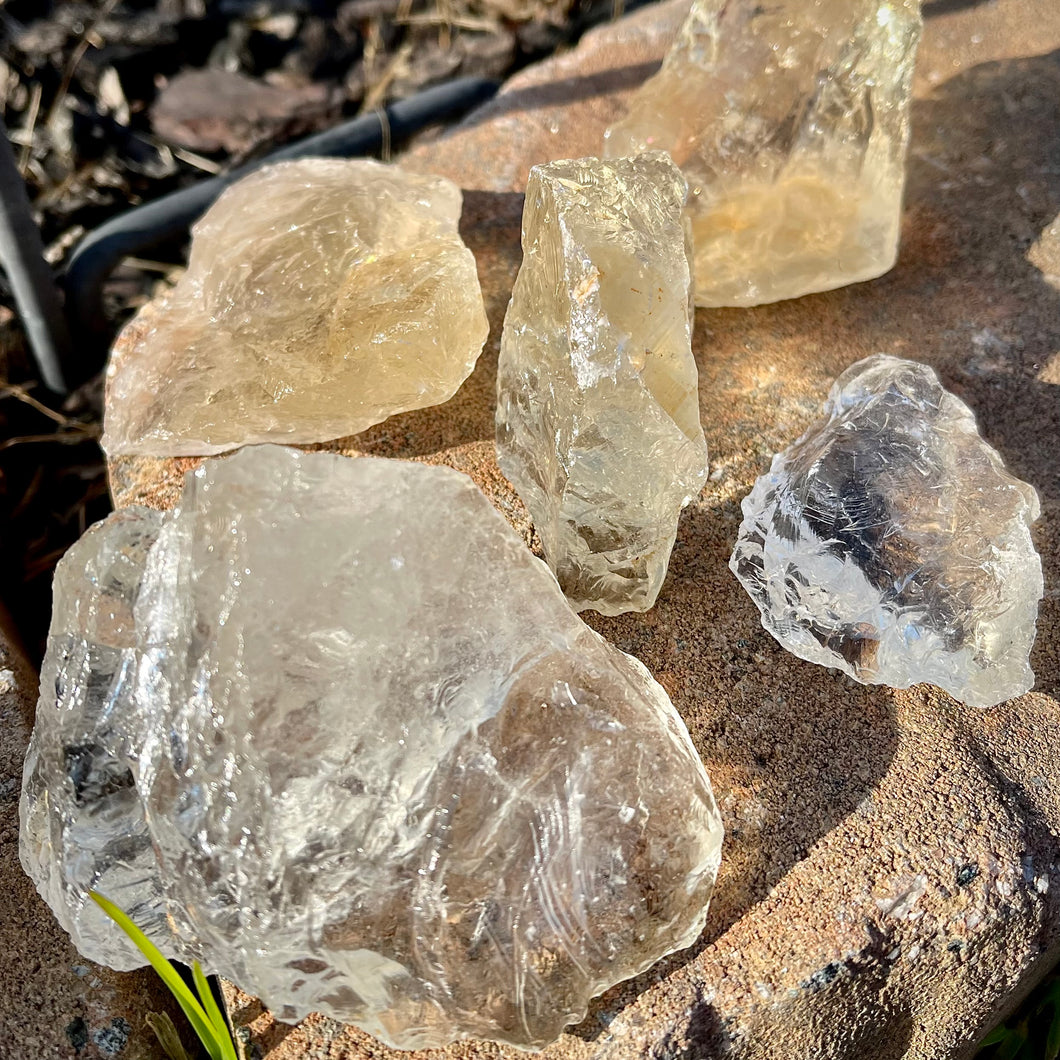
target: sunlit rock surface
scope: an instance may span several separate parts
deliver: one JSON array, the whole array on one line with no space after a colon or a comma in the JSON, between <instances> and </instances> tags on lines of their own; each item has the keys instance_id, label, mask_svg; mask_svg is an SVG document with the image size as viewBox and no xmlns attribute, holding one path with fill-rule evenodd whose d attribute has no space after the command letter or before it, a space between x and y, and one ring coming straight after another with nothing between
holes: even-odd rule
<instances>
[{"instance_id":1,"label":"sunlit rock surface","mask_svg":"<svg viewBox=\"0 0 1060 1060\"><path fill-rule=\"evenodd\" d=\"M269 166L231 186L195 227L188 270L174 289L130 324L135 339L109 367L103 445L111 456L131 453L168 456L209 454L260 441L313 442L354 434L396 413L448 401L471 371L489 332L473 256L457 234L462 194L450 181L366 160L311 159Z\"/></svg>"},{"instance_id":2,"label":"sunlit rock surface","mask_svg":"<svg viewBox=\"0 0 1060 1060\"><path fill-rule=\"evenodd\" d=\"M359 1025L400 1048L426 1047L467 1035L538 1047L583 1015L590 997L697 939L719 862L721 827L706 773L668 696L639 662L613 648L576 618L549 572L467 478L448 469L369 458L358 459L265 446L250 448L189 475L181 504L166 517L145 508L126 509L91 530L59 564L53 622L22 799L22 862L84 955L121 969L142 964L140 956L85 896L94 887L126 908L165 952L215 970L262 997L281 1019L319 1011Z\"/></svg>"},{"instance_id":3,"label":"sunlit rock surface","mask_svg":"<svg viewBox=\"0 0 1060 1060\"><path fill-rule=\"evenodd\" d=\"M766 5L747 0L697 0L661 70L636 93L627 116L607 132L606 153L614 158L650 149L667 149L688 178L696 258L696 302L704 306L749 306L826 290L878 276L892 267L897 254L913 63L921 26L918 0L784 0Z\"/></svg>"},{"instance_id":4,"label":"sunlit rock surface","mask_svg":"<svg viewBox=\"0 0 1060 1060\"><path fill-rule=\"evenodd\" d=\"M1035 489L1006 472L999 454L980 438L971 409L942 388L932 369L917 363L879 354L853 365L833 385L821 420L775 459L743 503L744 518L730 566L762 611L762 623L785 647L804 659L844 670L859 681L903 688L919 682L932 682L967 704L987 707L1031 689L1034 678L1028 662L1043 585L1041 562L1031 540L1030 527L1040 512Z\"/></svg>"},{"instance_id":5,"label":"sunlit rock surface","mask_svg":"<svg viewBox=\"0 0 1060 1060\"><path fill-rule=\"evenodd\" d=\"M702 489L708 456L699 417L697 372L690 345L692 310L690 256L682 214L687 186L675 166L660 153L634 159L559 161L532 169L527 190L522 235L524 257L504 322L498 376L497 443L499 464L530 509L548 561L574 607L611 614L648 609L654 604L665 576L681 508Z\"/></svg>"}]
</instances>

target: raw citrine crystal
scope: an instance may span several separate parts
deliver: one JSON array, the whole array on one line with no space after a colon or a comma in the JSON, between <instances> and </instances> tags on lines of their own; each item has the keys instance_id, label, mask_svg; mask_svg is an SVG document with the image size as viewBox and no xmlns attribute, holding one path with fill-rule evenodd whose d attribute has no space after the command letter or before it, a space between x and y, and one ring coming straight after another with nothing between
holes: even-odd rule
<instances>
[{"instance_id":1,"label":"raw citrine crystal","mask_svg":"<svg viewBox=\"0 0 1060 1060\"><path fill-rule=\"evenodd\" d=\"M540 1048L584 1014L590 998L696 939L702 928L719 860L722 827L703 765L667 695L640 663L606 643L573 613L548 570L465 476L445 468L259 446L207 464L188 479L178 507L167 515L141 508L121 511L92 529L58 565L53 620L22 798L21 854L25 867L84 955L121 969L144 963L136 948L85 896L94 888L124 907L167 955L200 962L263 998L282 1020L317 1011L360 1026L400 1048L427 1048L469 1036Z\"/></svg>"},{"instance_id":2,"label":"raw citrine crystal","mask_svg":"<svg viewBox=\"0 0 1060 1060\"><path fill-rule=\"evenodd\" d=\"M462 194L450 181L366 160L309 159L268 166L230 187L195 227L188 269L175 288L136 318L109 369L103 444L109 454L200 455L263 441L315 442L357 433L393 414L443 402L453 395L473 368L489 331L474 259L457 232Z\"/></svg>"},{"instance_id":3,"label":"raw citrine crystal","mask_svg":"<svg viewBox=\"0 0 1060 1060\"><path fill-rule=\"evenodd\" d=\"M821 420L780 455L743 503L743 521L730 565L761 611L763 624L785 647L806 660L842 669L861 682L906 687L918 682L934 683L970 705L989 706L1029 690L1034 679L1028 662L1043 585L1041 561L1031 540L1030 526L1040 512L1035 489L1006 472L999 454L979 436L971 409L942 387L931 368L880 354L852 366L834 383Z\"/></svg>"},{"instance_id":4,"label":"raw citrine crystal","mask_svg":"<svg viewBox=\"0 0 1060 1060\"><path fill-rule=\"evenodd\" d=\"M669 151L688 179L696 261L696 303L705 306L749 306L834 288L883 274L894 265L898 246L913 64L921 26L918 0L784 0L764 4L749 0L697 0L661 70L634 95L628 115L607 132L606 153L616 158L655 148Z\"/></svg>"},{"instance_id":5,"label":"raw citrine crystal","mask_svg":"<svg viewBox=\"0 0 1060 1060\"><path fill-rule=\"evenodd\" d=\"M687 185L667 156L658 153L633 159L559 161L531 170L523 220L523 261L505 319L498 372L497 446L500 466L528 505L549 563L574 607L610 613L646 610L654 604L666 573L681 508L702 489L708 456L699 417L697 370L691 351L691 268L683 217Z\"/></svg>"}]
</instances>

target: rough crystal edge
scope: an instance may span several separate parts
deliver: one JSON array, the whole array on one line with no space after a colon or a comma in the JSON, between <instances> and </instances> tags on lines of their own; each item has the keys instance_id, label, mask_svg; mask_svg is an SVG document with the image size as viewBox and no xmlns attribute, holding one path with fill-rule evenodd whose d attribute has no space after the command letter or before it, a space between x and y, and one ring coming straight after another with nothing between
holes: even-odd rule
<instances>
[{"instance_id":1,"label":"rough crystal edge","mask_svg":"<svg viewBox=\"0 0 1060 1060\"><path fill-rule=\"evenodd\" d=\"M131 970L145 965L142 954L87 898L87 890L80 894L78 908L71 913L61 882L53 876L54 860L30 853L26 823L32 813L48 812L47 798L31 805L24 792L22 803L22 841L19 848L23 867L79 949L97 961L116 966L112 950L97 951L93 936L105 937L124 951L119 970ZM702 847L715 846L710 856L699 858L697 879L715 878L720 863L723 829L707 774L686 726L661 685L638 659L616 648L585 624L577 621L577 635L596 641L608 655L620 656L630 667L623 677L634 686L642 681L659 711L673 745L699 775L714 812L714 829L701 835ZM108 538L118 524L131 524L130 533L152 538L140 562L140 574L147 566L159 531L169 514L134 505L93 526L60 562L61 566L86 569L84 576L96 584L90 572L97 553L113 545ZM671 947L629 968L620 981L601 975L584 1005L571 1012L567 1025L581 1020L598 994L649 969L667 956L695 943L702 930L709 912L709 893L702 907ZM144 927L159 947L172 958L186 962L197 958L218 974L230 974L225 968L213 967L197 941L180 933L177 925L185 920L170 911ZM448 467L428 467L417 462L401 461L421 474L445 473L480 500L484 517L511 538L511 525L486 499L466 475ZM417 1043L407 1036L398 1043L383 1022L362 1021L361 1026L395 1048L438 1047L437 1039ZM540 588L551 586L549 591L565 610L570 608L552 573L541 560L526 551L525 562L539 574ZM47 705L42 691L41 714L34 740L48 725L47 718L57 704ZM186 484L194 485L210 473L210 463L185 474ZM284 1019L297 1019L309 1013L287 1005L277 1008ZM263 446L254 449L272 449L298 460L308 454L278 446ZM550 1043L543 1041L537 1044L509 1043L517 1049L535 1053ZM316 460L347 460L342 455L311 454ZM26 777L32 773L37 757L32 751L26 765ZM459 1033L448 1039L453 1042L475 1038L472 1033ZM139 790L138 758L134 755L131 762ZM82 930L86 912L91 923L87 932ZM249 456L248 449L233 459ZM391 463L366 456L372 462ZM138 587L133 601L140 599ZM59 631L67 637L72 631Z\"/></svg>"},{"instance_id":2,"label":"rough crystal edge","mask_svg":"<svg viewBox=\"0 0 1060 1060\"><path fill-rule=\"evenodd\" d=\"M915 56L923 31L923 18L919 0L899 0L906 17L901 33L901 41L891 40L892 51L904 51L909 56L901 71L901 93L906 116L896 139L892 139L890 153L898 168L898 186L894 191L894 211L896 215L893 239L880 259L833 281L791 284L781 293L766 298L750 290L742 296L721 297L697 281L693 287L695 305L704 308L749 308L841 289L847 286L879 278L893 269L899 257L901 223L907 178L906 160L911 133L910 110ZM712 47L716 47L716 13L702 0L695 0L664 57L660 68L639 86L622 116L604 131L604 157L617 157L655 145L653 140L635 135L636 124L633 120L636 104L643 99L650 99L655 85L665 84L667 76L684 61L701 68L711 63L687 58L703 51L702 37L709 39ZM888 23L892 25L895 21L889 4ZM615 142L619 137L628 142L620 146ZM690 216L696 212L691 202L688 208Z\"/></svg>"},{"instance_id":3,"label":"rough crystal edge","mask_svg":"<svg viewBox=\"0 0 1060 1060\"><path fill-rule=\"evenodd\" d=\"M684 477L686 492L674 515L672 529L667 544L657 550L658 554L665 552L661 575L651 579L627 601L614 603L564 590L569 604L577 612L593 610L608 617L628 613L645 613L655 606L668 574L669 563L676 540L681 511L700 494L709 472L709 456L697 404L696 415L696 437L690 437L671 416L667 416L684 439L679 448L692 454L681 466L698 465L695 471ZM647 149L632 157L587 157L554 160L531 166L527 190L529 196L536 181L554 197L553 185L562 185L583 169L595 163L607 168L638 160L672 169L683 186L682 207L687 205L688 182L667 151ZM512 433L509 418L501 418L507 403L503 393L499 393L496 409L496 454L499 468L520 496L548 499L528 469L527 463L513 446L501 444L501 435ZM681 224L689 290L686 328L692 362L698 376L691 345L694 322L695 261L690 220L686 209L681 208ZM501 361L504 362L504 339L507 335L507 324L515 293L513 288L505 318L506 329L502 336ZM520 231L526 265L526 213L525 209ZM555 576L559 568L546 548L546 561ZM498 391L502 386L503 370L498 366ZM570 239L565 229L561 237L565 243Z\"/></svg>"},{"instance_id":4,"label":"rough crystal edge","mask_svg":"<svg viewBox=\"0 0 1060 1060\"><path fill-rule=\"evenodd\" d=\"M214 443L183 437L157 426L133 439L118 440L108 425L114 419L107 413L113 408L120 377L128 374L130 364L143 355L141 348L154 329L153 319L169 311L170 291L144 304L120 329L111 349L105 372L103 432L99 443L109 460L124 457L180 458L215 456L232 452L245 445L268 444L301 446L334 441L356 436L394 416L446 403L454 397L473 372L489 335L489 324L484 305L480 305L479 321L481 336L478 352L452 387L439 392L442 396L400 408L381 416L354 418L326 429L271 429L240 441ZM460 256L471 277L478 283L477 260L458 232L463 205L463 191L446 177L422 173L372 159L356 159L358 166L377 171L373 179L378 180L395 170L440 194L448 203L448 213L453 226L451 250ZM227 187L191 227L192 240L208 226L211 211L226 200L240 194L247 183L267 179L272 172L309 162L331 162L345 166L349 160L321 157L281 161L267 165ZM310 191L313 182L307 181L304 186Z\"/></svg>"},{"instance_id":5,"label":"rough crystal edge","mask_svg":"<svg viewBox=\"0 0 1060 1060\"><path fill-rule=\"evenodd\" d=\"M1044 578L1040 556L1034 546L1030 527L1041 515L1040 501L1035 487L1009 473L1000 453L981 436L973 410L961 399L943 386L931 366L878 352L851 365L833 383L820 413L805 431L786 447L772 456L769 471L757 478L752 489L741 501L742 518L728 566L759 610L761 627L783 648L804 661L842 672L859 683L905 689L932 682L924 680L893 684L883 680L873 681L859 676L854 666L829 651L808 635L797 642L786 641L770 623L770 616L759 599L756 586L745 579L740 570L743 540L758 530L758 537L768 538L769 528L763 526L759 517L764 510L763 499L782 477L788 453L818 433L842 406L842 394L851 380L864 372L868 366L904 365L923 371L937 385L951 409L966 429L977 438L985 455L995 470L1019 489L1027 505L1026 511L1018 519L1017 531L1036 562L1035 599L1039 604L1044 592ZM989 709L1031 691L1036 680L1028 657L1012 666L1014 674L1003 695L980 696L941 684L936 686L966 705L982 709ZM1029 653L1036 638L1037 622L1035 618L1027 645Z\"/></svg>"}]
</instances>

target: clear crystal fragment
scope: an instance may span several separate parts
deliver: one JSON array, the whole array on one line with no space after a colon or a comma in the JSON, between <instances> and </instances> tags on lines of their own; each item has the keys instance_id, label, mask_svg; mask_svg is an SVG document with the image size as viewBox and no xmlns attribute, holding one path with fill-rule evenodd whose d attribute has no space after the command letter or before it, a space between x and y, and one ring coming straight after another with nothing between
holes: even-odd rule
<instances>
[{"instance_id":1,"label":"clear crystal fragment","mask_svg":"<svg viewBox=\"0 0 1060 1060\"><path fill-rule=\"evenodd\" d=\"M632 159L560 161L532 168L527 187L522 239L524 256L504 323L498 372L497 445L499 464L530 510L548 561L573 606L609 614L648 610L655 602L667 570L681 508L699 492L706 478L707 451L699 416L697 368L691 351L692 312L690 254L682 214L687 188L679 172L665 155L657 153Z\"/></svg>"},{"instance_id":2,"label":"clear crystal fragment","mask_svg":"<svg viewBox=\"0 0 1060 1060\"><path fill-rule=\"evenodd\" d=\"M109 369L103 444L108 454L203 455L265 441L308 443L355 434L394 414L447 401L473 369L489 331L474 259L457 232L462 200L460 189L444 178L416 174L368 160L307 159L270 165L232 185L195 226L188 270L171 292L145 308L119 342Z\"/></svg>"},{"instance_id":3,"label":"clear crystal fragment","mask_svg":"<svg viewBox=\"0 0 1060 1060\"><path fill-rule=\"evenodd\" d=\"M21 855L25 867L84 955L122 969L143 963L126 938L85 897L93 887L124 906L166 953L219 972L265 1000L283 1020L316 1010L361 1026L399 1048L426 1048L468 1035L539 1048L584 1014L589 998L695 940L703 925L720 854L721 826L707 776L681 719L643 665L608 644L573 614L550 573L466 477L448 469L263 446L210 462L188 478L180 505L165 517L145 509L123 510L89 531L61 562L56 577L56 606L22 801Z\"/></svg>"},{"instance_id":4,"label":"clear crystal fragment","mask_svg":"<svg viewBox=\"0 0 1060 1060\"><path fill-rule=\"evenodd\" d=\"M615 158L651 149L668 150L688 179L695 251L696 303L703 306L750 306L827 290L881 275L892 267L897 256L913 64L921 26L919 0L786 0L765 4L749 0L694 0L690 14L660 71L635 93L627 116L607 131L605 153Z\"/></svg>"},{"instance_id":5,"label":"clear crystal fragment","mask_svg":"<svg viewBox=\"0 0 1060 1060\"><path fill-rule=\"evenodd\" d=\"M833 384L821 420L774 460L743 503L743 520L730 566L762 612L762 624L783 646L805 660L840 669L860 681L902 688L921 682L933 683L969 705L988 707L1029 690L1035 680L1028 662L1043 583L1041 562L1031 540L1030 526L1040 513L1035 489L1006 472L1000 455L979 436L971 409L944 389L928 366L880 354L853 365Z\"/></svg>"}]
</instances>

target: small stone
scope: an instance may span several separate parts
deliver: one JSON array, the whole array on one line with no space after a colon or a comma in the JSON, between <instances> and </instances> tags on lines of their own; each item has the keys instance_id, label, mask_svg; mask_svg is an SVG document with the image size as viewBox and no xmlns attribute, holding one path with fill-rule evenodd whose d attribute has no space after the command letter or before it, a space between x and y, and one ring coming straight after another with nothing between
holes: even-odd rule
<instances>
[{"instance_id":1,"label":"small stone","mask_svg":"<svg viewBox=\"0 0 1060 1060\"><path fill-rule=\"evenodd\" d=\"M914 56L922 27L918 0L792 0L763 4L748 0L697 0L660 71L634 95L628 115L606 133L606 154L624 156L650 149L668 150L689 181L695 255L696 303L703 306L750 306L831 289L881 275L894 265L898 247Z\"/></svg>"},{"instance_id":2,"label":"small stone","mask_svg":"<svg viewBox=\"0 0 1060 1060\"><path fill-rule=\"evenodd\" d=\"M820 420L774 461L742 504L744 516L730 566L762 612L762 625L785 647L803 659L843 670L860 682L903 688L930 681L969 705L988 707L1028 691L1035 680L1028 662L1043 583L1041 562L1031 540L1030 527L1040 513L1035 489L1006 472L1000 455L979 437L972 410L943 388L927 366L880 354L853 365L833 385Z\"/></svg>"},{"instance_id":3,"label":"small stone","mask_svg":"<svg viewBox=\"0 0 1060 1060\"><path fill-rule=\"evenodd\" d=\"M167 516L141 507L120 511L85 535L58 566L53 621L21 803L22 863L83 954L121 969L144 963L137 950L85 897L94 888L124 907L167 955L203 965L260 995L281 1020L317 1011L360 1026L399 1048L429 1048L466 1035L539 1048L584 1014L590 998L698 938L720 856L721 826L706 772L666 693L640 663L607 644L572 612L550 573L466 477L446 468L262 446L249 448L189 475L179 506Z\"/></svg>"},{"instance_id":4,"label":"small stone","mask_svg":"<svg viewBox=\"0 0 1060 1060\"><path fill-rule=\"evenodd\" d=\"M325 117L329 109L333 109L330 89L320 83L294 88L281 88L222 67L182 70L163 87L151 109L151 124L155 135L168 142L199 151L245 152L282 129L298 122L308 123Z\"/></svg>"},{"instance_id":5,"label":"small stone","mask_svg":"<svg viewBox=\"0 0 1060 1060\"><path fill-rule=\"evenodd\" d=\"M497 447L500 466L526 503L542 542L546 558L575 609L593 608L605 614L647 610L656 602L675 539L679 512L701 489L706 477L707 451L699 416L697 368L691 351L692 310L690 253L682 214L688 188L675 166L660 152L633 159L559 161L531 169L521 230L524 256L504 323L498 372Z\"/></svg>"},{"instance_id":6,"label":"small stone","mask_svg":"<svg viewBox=\"0 0 1060 1060\"><path fill-rule=\"evenodd\" d=\"M267 166L230 187L195 227L188 270L173 290L131 322L130 337L109 367L103 444L109 455L205 455L265 440L307 443L355 434L393 414L447 401L471 372L489 331L474 259L457 234L462 194L450 181L366 160L309 159Z\"/></svg>"}]
</instances>

